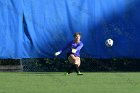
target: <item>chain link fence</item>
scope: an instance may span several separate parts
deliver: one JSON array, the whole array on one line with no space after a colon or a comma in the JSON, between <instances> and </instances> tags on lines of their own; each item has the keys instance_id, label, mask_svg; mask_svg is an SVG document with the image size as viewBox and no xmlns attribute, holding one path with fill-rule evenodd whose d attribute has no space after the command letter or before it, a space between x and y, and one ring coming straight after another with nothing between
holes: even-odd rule
<instances>
[{"instance_id":1,"label":"chain link fence","mask_svg":"<svg viewBox=\"0 0 140 93\"><path fill-rule=\"evenodd\" d=\"M140 59L101 59L85 58L81 58L81 63L80 70L85 72L89 72L104 71L140 71ZM37 71L42 72L46 71L49 72L58 72L65 71L67 70L69 66L69 62L67 60L63 59L62 59L56 58L58 59L22 59L23 71L28 72L32 71L39 72Z\"/></svg>"},{"instance_id":2,"label":"chain link fence","mask_svg":"<svg viewBox=\"0 0 140 93\"><path fill-rule=\"evenodd\" d=\"M6 70L7 71L16 71L31 72L62 72L67 70L70 65L69 64L68 60L64 59L56 58L40 58L36 59L21 59L15 60L11 59L3 60L1 58L0 63L0 70L2 71ZM140 59L101 59L85 58L81 58L81 63L80 70L86 72L90 72L105 71L103 72L110 71L140 71Z\"/></svg>"}]
</instances>

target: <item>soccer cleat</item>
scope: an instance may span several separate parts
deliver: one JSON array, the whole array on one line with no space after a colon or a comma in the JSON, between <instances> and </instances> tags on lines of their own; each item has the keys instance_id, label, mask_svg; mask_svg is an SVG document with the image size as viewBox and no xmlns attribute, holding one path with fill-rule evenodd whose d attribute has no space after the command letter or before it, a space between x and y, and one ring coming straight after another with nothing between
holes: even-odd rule
<instances>
[{"instance_id":1,"label":"soccer cleat","mask_svg":"<svg viewBox=\"0 0 140 93\"><path fill-rule=\"evenodd\" d=\"M64 74L65 76L69 75L67 72Z\"/></svg>"},{"instance_id":2,"label":"soccer cleat","mask_svg":"<svg viewBox=\"0 0 140 93\"><path fill-rule=\"evenodd\" d=\"M83 73L79 72L78 71L77 75L83 75Z\"/></svg>"}]
</instances>

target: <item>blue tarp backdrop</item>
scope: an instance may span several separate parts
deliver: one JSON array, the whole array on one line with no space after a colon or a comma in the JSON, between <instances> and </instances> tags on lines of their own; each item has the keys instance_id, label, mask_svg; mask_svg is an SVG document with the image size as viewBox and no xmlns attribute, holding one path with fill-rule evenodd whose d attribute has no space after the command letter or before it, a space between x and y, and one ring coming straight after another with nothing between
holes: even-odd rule
<instances>
[{"instance_id":1,"label":"blue tarp backdrop","mask_svg":"<svg viewBox=\"0 0 140 93\"><path fill-rule=\"evenodd\" d=\"M125 58L123 57L130 58L140 58L140 4L140 0L0 0L0 58L11 58L15 59L20 58L47 58L54 57L53 54L57 51L63 47L70 41L73 39L73 34L76 32L82 32L82 40L84 44L83 50L81 52L81 57L90 58ZM109 48L105 46L105 40L111 37L114 41L113 47ZM60 57L65 57L65 52L59 56Z\"/></svg>"}]
</instances>

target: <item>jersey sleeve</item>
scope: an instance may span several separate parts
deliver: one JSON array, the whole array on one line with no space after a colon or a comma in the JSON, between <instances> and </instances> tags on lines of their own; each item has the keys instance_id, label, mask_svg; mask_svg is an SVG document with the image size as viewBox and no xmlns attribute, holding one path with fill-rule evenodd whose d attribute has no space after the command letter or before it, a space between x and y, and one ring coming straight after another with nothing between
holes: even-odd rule
<instances>
[{"instance_id":1,"label":"jersey sleeve","mask_svg":"<svg viewBox=\"0 0 140 93\"><path fill-rule=\"evenodd\" d=\"M83 43L81 42L76 49L77 51L82 49L83 45Z\"/></svg>"}]
</instances>

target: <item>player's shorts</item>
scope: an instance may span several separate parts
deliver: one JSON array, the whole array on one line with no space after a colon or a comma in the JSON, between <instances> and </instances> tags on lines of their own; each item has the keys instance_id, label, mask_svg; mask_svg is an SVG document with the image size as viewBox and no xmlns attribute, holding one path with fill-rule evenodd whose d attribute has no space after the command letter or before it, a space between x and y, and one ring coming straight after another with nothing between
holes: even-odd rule
<instances>
[{"instance_id":1,"label":"player's shorts","mask_svg":"<svg viewBox=\"0 0 140 93\"><path fill-rule=\"evenodd\" d=\"M73 54L74 53L67 53L67 60L68 58L71 54L72 54L76 57L80 57Z\"/></svg>"},{"instance_id":2,"label":"player's shorts","mask_svg":"<svg viewBox=\"0 0 140 93\"><path fill-rule=\"evenodd\" d=\"M68 57L73 53L67 53L67 59L68 61Z\"/></svg>"}]
</instances>

